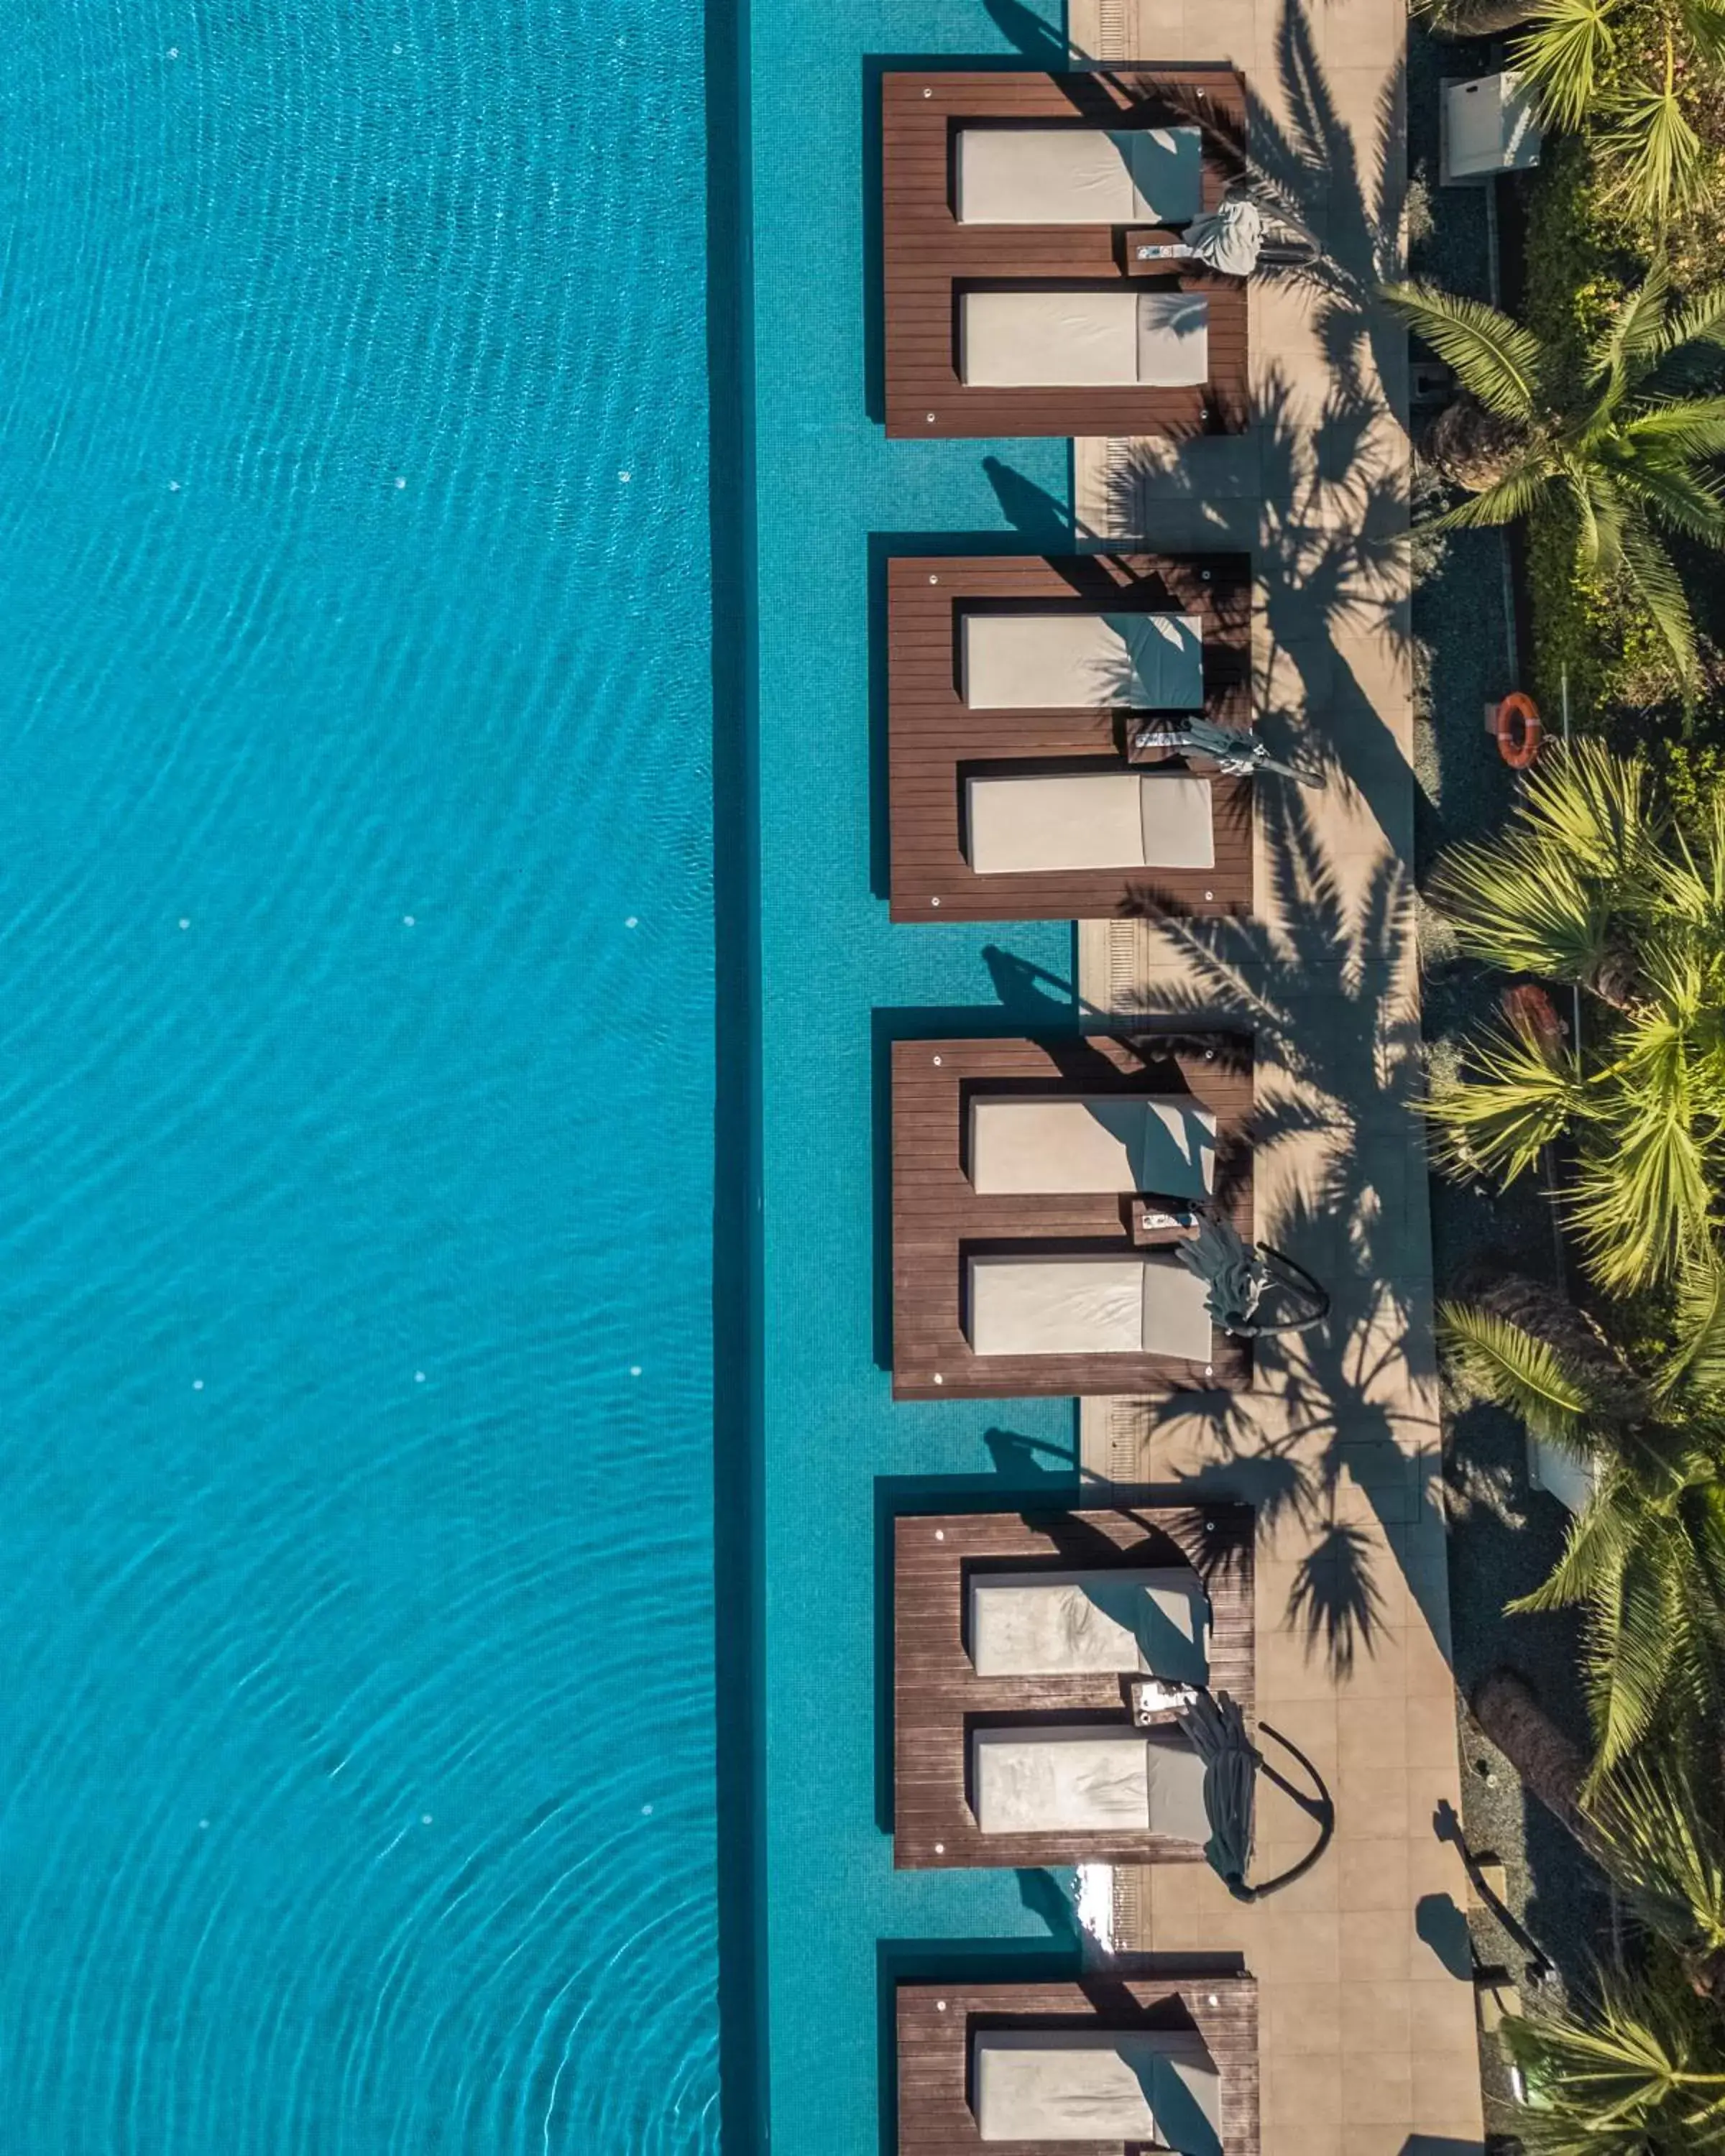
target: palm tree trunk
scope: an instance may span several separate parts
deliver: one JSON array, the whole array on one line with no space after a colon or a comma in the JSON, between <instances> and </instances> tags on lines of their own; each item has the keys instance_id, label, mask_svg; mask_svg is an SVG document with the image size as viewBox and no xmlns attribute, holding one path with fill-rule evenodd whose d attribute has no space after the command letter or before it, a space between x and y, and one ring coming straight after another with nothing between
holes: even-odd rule
<instances>
[{"instance_id":1,"label":"palm tree trunk","mask_svg":"<svg viewBox=\"0 0 1725 2156\"><path fill-rule=\"evenodd\" d=\"M1481 1728L1510 1762L1520 1779L1590 1854L1598 1855L1598 1838L1580 1808L1579 1794L1588 1763L1584 1754L1548 1716L1526 1681L1512 1670L1500 1669L1486 1676L1475 1689L1470 1704Z\"/></svg>"},{"instance_id":2,"label":"palm tree trunk","mask_svg":"<svg viewBox=\"0 0 1725 2156\"><path fill-rule=\"evenodd\" d=\"M1527 429L1516 422L1485 408L1465 391L1440 413L1426 430L1421 444L1424 455L1442 477L1471 493L1480 493L1497 484L1514 467L1527 443Z\"/></svg>"},{"instance_id":3,"label":"palm tree trunk","mask_svg":"<svg viewBox=\"0 0 1725 2156\"><path fill-rule=\"evenodd\" d=\"M1646 1414L1649 1405L1646 1388L1584 1312L1557 1290L1532 1276L1492 1271L1482 1264L1457 1281L1458 1291L1467 1299L1554 1349L1586 1383L1595 1411L1625 1423Z\"/></svg>"}]
</instances>

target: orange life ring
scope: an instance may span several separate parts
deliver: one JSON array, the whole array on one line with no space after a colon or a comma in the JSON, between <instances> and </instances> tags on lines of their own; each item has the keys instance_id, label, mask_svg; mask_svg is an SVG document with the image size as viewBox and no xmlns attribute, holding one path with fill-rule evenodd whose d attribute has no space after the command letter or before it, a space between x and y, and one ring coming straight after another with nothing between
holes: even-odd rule
<instances>
[{"instance_id":1,"label":"orange life ring","mask_svg":"<svg viewBox=\"0 0 1725 2156\"><path fill-rule=\"evenodd\" d=\"M1538 711L1531 696L1517 690L1502 698L1495 714L1494 729L1502 759L1512 768L1522 770L1534 763L1543 739L1543 727Z\"/></svg>"}]
</instances>

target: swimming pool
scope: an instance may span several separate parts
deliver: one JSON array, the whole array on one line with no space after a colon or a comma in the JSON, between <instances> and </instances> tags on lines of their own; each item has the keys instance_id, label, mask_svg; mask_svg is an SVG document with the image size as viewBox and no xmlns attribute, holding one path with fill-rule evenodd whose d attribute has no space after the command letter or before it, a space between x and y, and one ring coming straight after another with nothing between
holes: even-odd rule
<instances>
[{"instance_id":1,"label":"swimming pool","mask_svg":"<svg viewBox=\"0 0 1725 2156\"><path fill-rule=\"evenodd\" d=\"M0 1441L0 1854L9 1921L0 2004L8 2148L21 2156L696 2152L716 2147L719 2026L713 1774L711 1240L713 959L702 262L672 203L701 187L698 10L579 1L62 1L14 13L0 51L5 285L0 303L0 578L8 627L0 814L3 1441Z\"/></svg>"}]
</instances>

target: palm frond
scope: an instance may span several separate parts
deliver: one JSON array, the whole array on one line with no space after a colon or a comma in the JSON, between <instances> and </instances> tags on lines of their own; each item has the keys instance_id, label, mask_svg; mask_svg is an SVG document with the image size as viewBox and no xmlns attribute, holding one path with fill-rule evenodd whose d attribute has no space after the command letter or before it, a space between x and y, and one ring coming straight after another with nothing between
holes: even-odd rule
<instances>
[{"instance_id":1,"label":"palm frond","mask_svg":"<svg viewBox=\"0 0 1725 2156\"><path fill-rule=\"evenodd\" d=\"M1568 131L1578 128L1594 102L1604 70L1615 44L1609 18L1615 11L1615 0L1544 0L1512 49L1517 66L1535 89L1543 116L1548 124Z\"/></svg>"},{"instance_id":2,"label":"palm frond","mask_svg":"<svg viewBox=\"0 0 1725 2156\"><path fill-rule=\"evenodd\" d=\"M1686 457L1706 457L1725 452L1725 396L1668 399L1647 404L1635 411L1621 427L1624 438L1632 444L1649 444L1671 449Z\"/></svg>"},{"instance_id":3,"label":"palm frond","mask_svg":"<svg viewBox=\"0 0 1725 2156\"><path fill-rule=\"evenodd\" d=\"M1384 287L1384 299L1455 372L1459 380L1486 408L1513 418L1532 418L1538 412L1542 347L1537 336L1507 316L1485 303L1420 283L1399 283Z\"/></svg>"},{"instance_id":4,"label":"palm frond","mask_svg":"<svg viewBox=\"0 0 1725 2156\"><path fill-rule=\"evenodd\" d=\"M1601 137L1601 149L1617 176L1612 190L1642 218L1660 221L1694 198L1703 172L1703 145L1689 121L1676 84L1673 40L1667 32L1663 79L1635 84L1613 101L1614 121Z\"/></svg>"},{"instance_id":5,"label":"palm frond","mask_svg":"<svg viewBox=\"0 0 1725 2156\"><path fill-rule=\"evenodd\" d=\"M1677 1281L1675 1321L1676 1341L1672 1352L1661 1363L1655 1379L1657 1396L1668 1401L1683 1394L1704 1399L1711 1396L1725 1404L1725 1265L1710 1240L1682 1269Z\"/></svg>"},{"instance_id":6,"label":"palm frond","mask_svg":"<svg viewBox=\"0 0 1725 2156\"><path fill-rule=\"evenodd\" d=\"M1671 829L1669 851L1653 851L1649 860L1651 887L1660 916L1671 917L1682 931L1702 937L1709 950L1725 958L1725 788L1714 789L1694 837L1679 826Z\"/></svg>"},{"instance_id":7,"label":"palm frond","mask_svg":"<svg viewBox=\"0 0 1725 2156\"><path fill-rule=\"evenodd\" d=\"M1543 456L1535 454L1486 488L1422 523L1421 531L1439 531L1496 527L1517 521L1532 512L1553 483L1551 469Z\"/></svg>"},{"instance_id":8,"label":"palm frond","mask_svg":"<svg viewBox=\"0 0 1725 2156\"><path fill-rule=\"evenodd\" d=\"M1725 341L1725 284L1717 285L1692 297L1668 317L1661 341L1663 352L1674 355L1692 343L1717 344Z\"/></svg>"},{"instance_id":9,"label":"palm frond","mask_svg":"<svg viewBox=\"0 0 1725 2156\"><path fill-rule=\"evenodd\" d=\"M1656 1774L1642 1760L1630 1760L1595 1791L1584 1809L1599 1835L1611 1875L1640 1920L1680 1951L1725 1949L1725 1838L1712 1808L1701 1800L1680 1760L1667 1757Z\"/></svg>"},{"instance_id":10,"label":"palm frond","mask_svg":"<svg viewBox=\"0 0 1725 2156\"><path fill-rule=\"evenodd\" d=\"M1594 1493L1581 1514L1569 1522L1563 1550L1550 1573L1538 1587L1506 1604L1509 1614L1536 1614L1569 1608L1608 1594L1615 1596L1633 1534L1619 1494L1625 1479L1620 1468L1606 1465L1595 1483ZM1630 1491L1631 1502L1638 1493Z\"/></svg>"},{"instance_id":11,"label":"palm frond","mask_svg":"<svg viewBox=\"0 0 1725 2156\"><path fill-rule=\"evenodd\" d=\"M1442 856L1430 880L1428 896L1454 923L1462 949L1505 973L1527 973L1566 983L1588 981L1609 944L1611 894L1601 878L1579 871L1574 855L1566 856L1550 845L1518 834L1494 841L1455 846Z\"/></svg>"},{"instance_id":12,"label":"palm frond","mask_svg":"<svg viewBox=\"0 0 1725 2156\"><path fill-rule=\"evenodd\" d=\"M1622 445L1630 453L1613 458L1609 468L1616 484L1643 510L1650 511L1667 526L1715 548L1725 548L1725 495L1710 475L1668 444L1639 443L1630 438Z\"/></svg>"},{"instance_id":13,"label":"palm frond","mask_svg":"<svg viewBox=\"0 0 1725 2156\"><path fill-rule=\"evenodd\" d=\"M1664 1701L1674 1663L1680 1659L1687 1622L1676 1573L1668 1559L1668 1537L1644 1525L1628 1542L1615 1578L1589 1595L1583 1627L1583 1679L1595 1730L1598 1750L1585 1786L1590 1789L1649 1732Z\"/></svg>"},{"instance_id":14,"label":"palm frond","mask_svg":"<svg viewBox=\"0 0 1725 2156\"><path fill-rule=\"evenodd\" d=\"M1641 284L1628 293L1613 311L1594 341L1589 358L1594 376L1619 381L1641 365L1651 362L1662 353L1670 291L1668 275L1661 263L1652 264Z\"/></svg>"},{"instance_id":15,"label":"palm frond","mask_svg":"<svg viewBox=\"0 0 1725 2156\"><path fill-rule=\"evenodd\" d=\"M1712 1190L1705 1151L1692 1125L1681 1091L1645 1098L1633 1086L1622 1086L1601 1106L1599 1095L1594 1096L1599 1127L1578 1162L1568 1210L1590 1275L1612 1292L1626 1292L1672 1280L1707 1242Z\"/></svg>"},{"instance_id":16,"label":"palm frond","mask_svg":"<svg viewBox=\"0 0 1725 2156\"><path fill-rule=\"evenodd\" d=\"M1600 1982L1596 2001L1512 2019L1504 2024L1503 2040L1525 2076L1531 2102L1517 2119L1517 2135L1532 2156L1701 2156L1720 2147L1719 2102L1725 2091L1725 2026L1709 2004L1696 1998L1667 1964L1629 1979Z\"/></svg>"},{"instance_id":17,"label":"palm frond","mask_svg":"<svg viewBox=\"0 0 1725 2156\"><path fill-rule=\"evenodd\" d=\"M1584 1091L1572 1057L1565 1055L1554 1060L1510 1028L1502 1027L1468 1045L1473 1076L1434 1082L1425 1104L1425 1113L1433 1127L1433 1148L1441 1164L1455 1173L1487 1177L1507 1186L1534 1163L1542 1151L1585 1106Z\"/></svg>"},{"instance_id":18,"label":"palm frond","mask_svg":"<svg viewBox=\"0 0 1725 2156\"><path fill-rule=\"evenodd\" d=\"M1609 581L1621 573L1625 531L1631 511L1617 489L1615 473L1594 456L1572 462L1567 472L1578 517L1578 559L1583 569L1596 580Z\"/></svg>"},{"instance_id":19,"label":"palm frond","mask_svg":"<svg viewBox=\"0 0 1725 2156\"><path fill-rule=\"evenodd\" d=\"M1694 626L1683 586L1664 547L1642 519L1635 519L1625 530L1623 546L1623 565L1632 589L1666 645L1681 681L1693 685L1699 675Z\"/></svg>"},{"instance_id":20,"label":"palm frond","mask_svg":"<svg viewBox=\"0 0 1725 2156\"><path fill-rule=\"evenodd\" d=\"M1716 67L1725 64L1725 6L1718 0L1680 0L1680 15L1686 36L1701 56Z\"/></svg>"},{"instance_id":21,"label":"palm frond","mask_svg":"<svg viewBox=\"0 0 1725 2156\"><path fill-rule=\"evenodd\" d=\"M1572 862L1589 876L1615 886L1641 873L1654 833L1645 764L1639 759L1617 756L1597 741L1585 737L1543 757L1516 813L1553 860Z\"/></svg>"},{"instance_id":22,"label":"palm frond","mask_svg":"<svg viewBox=\"0 0 1725 2156\"><path fill-rule=\"evenodd\" d=\"M1589 1458L1592 1453L1591 1424L1596 1403L1587 1381L1555 1348L1507 1320L1475 1305L1445 1301L1438 1310L1439 1337L1459 1373L1474 1390L1517 1415L1533 1435Z\"/></svg>"}]
</instances>

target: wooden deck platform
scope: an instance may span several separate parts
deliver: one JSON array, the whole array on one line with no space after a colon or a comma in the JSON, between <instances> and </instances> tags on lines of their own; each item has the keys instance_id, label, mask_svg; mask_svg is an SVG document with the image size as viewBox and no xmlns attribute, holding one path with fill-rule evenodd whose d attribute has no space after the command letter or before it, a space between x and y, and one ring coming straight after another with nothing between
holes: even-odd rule
<instances>
[{"instance_id":1,"label":"wooden deck platform","mask_svg":"<svg viewBox=\"0 0 1725 2156\"><path fill-rule=\"evenodd\" d=\"M954 213L952 176L954 137L960 125L979 121L1068 121L1113 129L1205 121L1203 207L1214 209L1240 166L1236 146L1245 143L1246 106L1243 78L1226 67L1189 67L1157 71L1057 74L929 71L886 74L881 80L886 429L892 436L1134 435L1230 431L1245 425L1248 396L1247 294L1244 284L1192 266L1158 280L1127 279L1119 228L962 224ZM1137 289L1200 290L1209 300L1209 383L1200 388L965 386L957 369L957 298L963 289L995 285L1117 285L1129 280Z\"/></svg>"},{"instance_id":2,"label":"wooden deck platform","mask_svg":"<svg viewBox=\"0 0 1725 2156\"><path fill-rule=\"evenodd\" d=\"M898 1398L1022 1397L1032 1394L1124 1394L1245 1388L1251 1378L1250 1344L1214 1331L1209 1364L1149 1354L977 1356L966 1333L964 1301L965 1259L975 1250L1072 1249L1123 1255L1132 1250L1127 1202L1116 1196L979 1195L972 1185L964 1158L969 1098L978 1089L1189 1094L1218 1119L1214 1197L1247 1241L1253 1235L1252 1161L1246 1126L1254 1102L1251 1045L1245 1035L1223 1034L1167 1043L1144 1037L1052 1035L1039 1040L897 1041L892 1060L893 1394Z\"/></svg>"},{"instance_id":3,"label":"wooden deck platform","mask_svg":"<svg viewBox=\"0 0 1725 2156\"><path fill-rule=\"evenodd\" d=\"M970 1804L966 1784L969 1732L976 1717L1017 1713L1031 1721L1092 1710L1096 1719L1129 1720L1124 1679L1112 1675L979 1677L964 1640L967 1570L980 1562L1071 1569L1191 1563L1211 1599L1210 1689L1228 1691L1250 1716L1255 1703L1254 1513L1249 1506L1148 1507L1127 1504L1103 1510L902 1516L894 1522L894 1860L896 1868L1199 1861L1199 1845L1147 1833L1008 1835L981 1833Z\"/></svg>"},{"instance_id":4,"label":"wooden deck platform","mask_svg":"<svg viewBox=\"0 0 1725 2156\"><path fill-rule=\"evenodd\" d=\"M1141 2144L1115 2142L982 2142L969 2100L972 2035L980 2030L1056 2026L1071 2029L1197 2029L1220 2073L1223 2156L1260 2156L1258 2003L1255 1980L1249 1974L1166 1974L1149 1979L1096 1971L1068 1983L900 1984L896 1992L898 2156L952 2156L987 2148L993 2156L1137 2156Z\"/></svg>"},{"instance_id":5,"label":"wooden deck platform","mask_svg":"<svg viewBox=\"0 0 1725 2156\"><path fill-rule=\"evenodd\" d=\"M1204 759L1184 759L1194 772L1213 773L1216 862L1211 870L1127 870L975 875L965 854L964 781L978 765L1126 768L1126 742L1137 721L1127 710L976 711L963 702L959 670L961 617L967 611L1032 607L1077 612L1178 612L1204 615L1204 715L1215 722L1245 730L1251 726L1251 567L1247 556L1087 555L1060 557L961 556L892 559L887 568L891 911L895 920L1084 919L1157 910L1198 914L1248 913L1253 902L1253 786L1250 779L1224 778Z\"/></svg>"}]
</instances>

